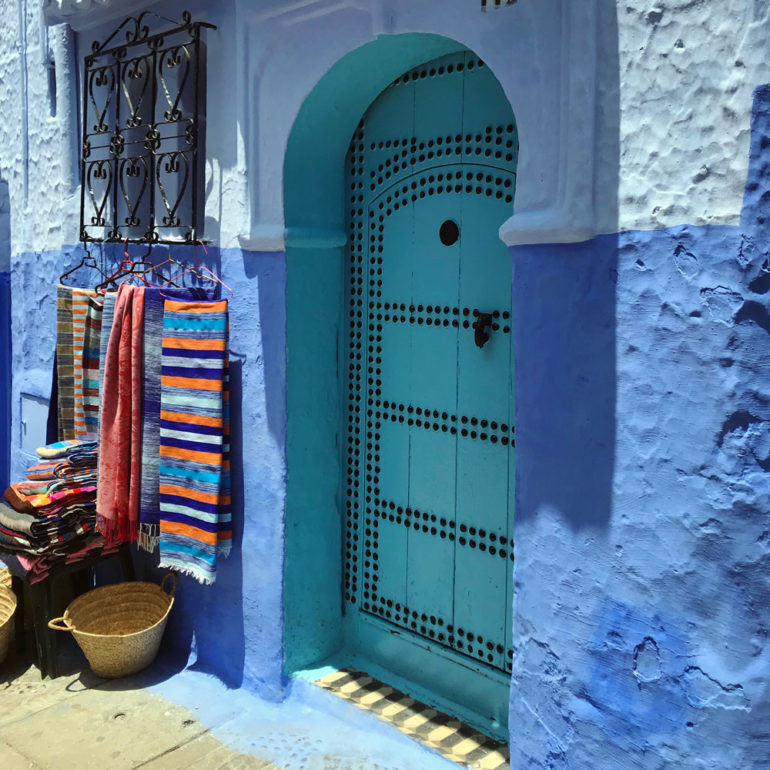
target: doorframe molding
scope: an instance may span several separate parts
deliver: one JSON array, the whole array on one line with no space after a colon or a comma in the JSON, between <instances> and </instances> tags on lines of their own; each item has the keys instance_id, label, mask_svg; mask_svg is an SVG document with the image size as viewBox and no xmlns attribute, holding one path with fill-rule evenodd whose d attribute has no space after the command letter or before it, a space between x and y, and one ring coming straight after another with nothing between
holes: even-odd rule
<instances>
[{"instance_id":1,"label":"doorframe molding","mask_svg":"<svg viewBox=\"0 0 770 770\"><path fill-rule=\"evenodd\" d=\"M352 134L368 107L396 77L424 62L465 49L461 43L435 34L413 34L383 36L346 54L318 82L303 103L291 131L284 160L284 208L287 273L287 489L285 515L284 618L284 670L288 675L321 662L342 646L342 521L343 499L340 484L343 401L343 384L338 373L340 337L344 319L345 206L344 201L345 160ZM323 151L319 153L319 136L325 137Z\"/></svg>"}]
</instances>

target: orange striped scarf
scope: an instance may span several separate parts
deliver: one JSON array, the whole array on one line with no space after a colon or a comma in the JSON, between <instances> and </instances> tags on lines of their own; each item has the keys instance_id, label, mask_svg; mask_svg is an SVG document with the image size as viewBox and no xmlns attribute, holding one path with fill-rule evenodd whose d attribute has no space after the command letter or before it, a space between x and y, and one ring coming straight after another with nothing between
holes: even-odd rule
<instances>
[{"instance_id":1,"label":"orange striped scarf","mask_svg":"<svg viewBox=\"0 0 770 770\"><path fill-rule=\"evenodd\" d=\"M84 385L84 346L86 339L86 323L89 312L89 305L101 308L103 301L94 291L75 288L72 291L72 331L73 353L74 399L74 438L84 440L95 437L92 430L89 434L89 428L86 421L84 397L86 389Z\"/></svg>"},{"instance_id":2,"label":"orange striped scarf","mask_svg":"<svg viewBox=\"0 0 770 770\"><path fill-rule=\"evenodd\" d=\"M227 374L228 300L208 302L176 302L167 299L164 306L160 418L160 565L177 569L205 583L214 582L218 556L226 556L231 547L232 529L230 504L229 429L229 411Z\"/></svg>"}]
</instances>

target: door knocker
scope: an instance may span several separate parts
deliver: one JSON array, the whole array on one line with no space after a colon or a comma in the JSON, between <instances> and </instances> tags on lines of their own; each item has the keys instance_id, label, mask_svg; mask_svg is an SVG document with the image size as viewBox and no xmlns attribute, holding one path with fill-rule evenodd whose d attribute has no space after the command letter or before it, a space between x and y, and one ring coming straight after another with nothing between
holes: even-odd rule
<instances>
[{"instance_id":1,"label":"door knocker","mask_svg":"<svg viewBox=\"0 0 770 770\"><path fill-rule=\"evenodd\" d=\"M489 313L483 313L479 312L476 321L473 322L472 327L475 333L474 339L477 346L481 348L489 341L490 337L486 330L487 328L492 326L493 315Z\"/></svg>"}]
</instances>

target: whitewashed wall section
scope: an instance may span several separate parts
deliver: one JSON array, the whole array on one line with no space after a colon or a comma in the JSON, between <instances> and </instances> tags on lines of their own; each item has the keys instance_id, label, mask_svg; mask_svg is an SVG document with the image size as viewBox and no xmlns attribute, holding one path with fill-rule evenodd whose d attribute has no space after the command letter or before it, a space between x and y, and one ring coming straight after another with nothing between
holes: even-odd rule
<instances>
[{"instance_id":1,"label":"whitewashed wall section","mask_svg":"<svg viewBox=\"0 0 770 770\"><path fill-rule=\"evenodd\" d=\"M49 28L45 26L39 3L29 0L4 0L0 5L0 115L0 180L7 182L10 202L12 254L77 241L77 214L79 202L76 147L77 120L74 36L66 27Z\"/></svg>"},{"instance_id":2,"label":"whitewashed wall section","mask_svg":"<svg viewBox=\"0 0 770 770\"><path fill-rule=\"evenodd\" d=\"M728 0L719 3L666 0L659 2L617 3L621 71L620 112L621 153L619 196L621 229L666 227L675 224L737 224L748 170L752 92L757 85L770 82L770 62L767 55L770 43L770 4L765 0Z\"/></svg>"},{"instance_id":3,"label":"whitewashed wall section","mask_svg":"<svg viewBox=\"0 0 770 770\"><path fill-rule=\"evenodd\" d=\"M580 240L599 232L666 227L677 224L737 224L747 169L749 120L753 87L770 79L770 66L765 62L770 28L770 4L764 0L727 0L723 3L695 3L679 0L616 3L612 0L520 0L516 5L482 13L474 0L445 0L440 6L428 0L305 0L296 2L131 2L132 11L148 6L174 18L186 7L218 24L220 30L208 36L210 59L207 179L207 236L223 244L275 250L283 246L283 160L288 134L302 102L325 72L347 52L386 33L430 32L450 37L479 53L498 75L514 108L520 133L521 151L515 216L501 230L508 243ZM40 249L76 239L77 197L69 191L67 163L61 160L71 123L49 117L44 105L48 87L40 50L39 5L7 0L0 4L4 20L3 77L0 100L18 119L0 129L15 140L0 147L0 166L11 178L23 173L21 113L17 84L26 81L31 211L46 224L14 228L14 251ZM66 19L80 31L81 42L106 31L116 18L115 2L57 2L47 2L48 20ZM21 53L18 18L26 6L26 54ZM62 78L75 64L57 63Z\"/></svg>"},{"instance_id":4,"label":"whitewashed wall section","mask_svg":"<svg viewBox=\"0 0 770 770\"><path fill-rule=\"evenodd\" d=\"M251 79L257 84L253 126L256 136L254 154L260 160L259 188L254 194L252 244L260 247L282 221L282 187L275 183L282 178L283 147L303 100L324 73L347 52L388 33L430 32L451 38L477 52L499 77L509 96L517 118L521 147L516 217L513 223L517 235L545 241L587 237L593 228L592 168L594 137L595 1L580 3L580 8L552 0L484 14L472 3L451 0L437 9L433 3L384 2L365 7L360 3L315 3L316 11L273 3L273 10L262 9L247 16L251 51L272 53L253 58ZM570 33L572 29L583 29L580 39ZM283 94L279 110L274 95Z\"/></svg>"}]
</instances>

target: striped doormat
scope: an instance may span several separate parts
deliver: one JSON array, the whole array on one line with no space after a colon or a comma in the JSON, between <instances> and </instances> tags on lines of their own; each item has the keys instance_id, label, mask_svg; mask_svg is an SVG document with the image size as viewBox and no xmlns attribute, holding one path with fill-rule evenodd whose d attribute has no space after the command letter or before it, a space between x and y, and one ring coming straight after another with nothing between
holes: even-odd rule
<instances>
[{"instance_id":1,"label":"striped doormat","mask_svg":"<svg viewBox=\"0 0 770 770\"><path fill-rule=\"evenodd\" d=\"M440 712L355 668L348 667L324 676L315 681L318 685L391 723L401 731L456 763L465 767L481 770L509 770L509 750L507 745L482 734L470 726L447 714Z\"/></svg>"}]
</instances>

